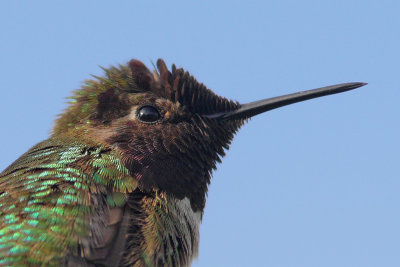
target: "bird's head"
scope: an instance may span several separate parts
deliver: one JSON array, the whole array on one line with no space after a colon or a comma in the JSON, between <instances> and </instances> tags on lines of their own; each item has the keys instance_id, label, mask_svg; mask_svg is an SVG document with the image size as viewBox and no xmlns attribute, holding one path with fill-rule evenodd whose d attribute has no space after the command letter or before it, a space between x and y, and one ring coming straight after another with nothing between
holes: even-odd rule
<instances>
[{"instance_id":1,"label":"bird's head","mask_svg":"<svg viewBox=\"0 0 400 267\"><path fill-rule=\"evenodd\" d=\"M96 80L88 80L80 90L75 91L71 105L58 119L53 131L53 137L67 136L79 139L91 144L105 146L119 154L125 166L138 182L140 189L144 191L159 190L171 194L180 199L189 198L193 209L201 211L204 207L207 190L212 170L216 168L216 164L224 154L237 130L241 127L246 119L263 112L282 106L325 95L337 93L353 89L363 85L362 83L352 83L322 88L254 102L242 105L217 95L200 83L187 72L173 65L170 72L162 59L157 62L158 71L150 72L144 64L137 60L131 60L128 65L105 69L105 77L96 77Z\"/></svg>"}]
</instances>

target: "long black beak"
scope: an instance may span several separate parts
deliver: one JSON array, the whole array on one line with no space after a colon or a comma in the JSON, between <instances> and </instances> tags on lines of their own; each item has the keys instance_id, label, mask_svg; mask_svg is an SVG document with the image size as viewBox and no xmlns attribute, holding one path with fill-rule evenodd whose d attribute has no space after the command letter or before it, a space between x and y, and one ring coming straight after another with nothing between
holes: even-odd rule
<instances>
[{"instance_id":1,"label":"long black beak","mask_svg":"<svg viewBox=\"0 0 400 267\"><path fill-rule=\"evenodd\" d=\"M345 83L309 90L266 99L253 102L241 105L237 110L207 115L205 117L222 120L231 119L246 119L261 113L284 106L303 101L323 96L340 93L358 88L367 84L362 82L355 82L351 83Z\"/></svg>"}]
</instances>

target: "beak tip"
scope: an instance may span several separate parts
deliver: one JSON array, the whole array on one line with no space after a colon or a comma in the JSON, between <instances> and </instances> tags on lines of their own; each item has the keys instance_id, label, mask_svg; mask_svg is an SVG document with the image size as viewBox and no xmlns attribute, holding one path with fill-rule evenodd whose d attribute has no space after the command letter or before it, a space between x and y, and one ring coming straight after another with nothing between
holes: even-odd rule
<instances>
[{"instance_id":1,"label":"beak tip","mask_svg":"<svg viewBox=\"0 0 400 267\"><path fill-rule=\"evenodd\" d=\"M354 89L357 88L367 85L369 83L361 82L355 82L353 83Z\"/></svg>"}]
</instances>

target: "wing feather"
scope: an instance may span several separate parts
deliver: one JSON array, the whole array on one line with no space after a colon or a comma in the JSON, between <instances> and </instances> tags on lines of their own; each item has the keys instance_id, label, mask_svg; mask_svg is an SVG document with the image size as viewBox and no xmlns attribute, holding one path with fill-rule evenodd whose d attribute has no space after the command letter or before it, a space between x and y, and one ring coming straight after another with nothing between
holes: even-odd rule
<instances>
[{"instance_id":1,"label":"wing feather","mask_svg":"<svg viewBox=\"0 0 400 267\"><path fill-rule=\"evenodd\" d=\"M80 258L83 262L109 256L110 246L124 230L121 227L125 213L126 195L136 189L137 183L130 175L117 156L113 155L110 150L103 147L92 147L69 140L49 139L35 146L23 155L0 174L0 265L43 265L56 266L73 258ZM104 252L99 252L102 247Z\"/></svg>"}]
</instances>

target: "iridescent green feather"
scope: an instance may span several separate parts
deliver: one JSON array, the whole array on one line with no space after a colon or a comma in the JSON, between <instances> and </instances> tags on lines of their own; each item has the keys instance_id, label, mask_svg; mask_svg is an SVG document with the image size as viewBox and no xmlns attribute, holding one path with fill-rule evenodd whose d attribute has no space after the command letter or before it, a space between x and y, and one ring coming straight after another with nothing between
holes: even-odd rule
<instances>
[{"instance_id":1,"label":"iridescent green feather","mask_svg":"<svg viewBox=\"0 0 400 267\"><path fill-rule=\"evenodd\" d=\"M61 258L78 246L80 240L89 235L89 220L87 219L96 208L93 198L103 194L110 206L120 205L124 204L124 194L133 191L136 187L136 183L117 157L108 149L101 147L92 148L72 140L50 139L35 146L3 172L0 177L0 254L5 256L0 259L0 266L21 266L40 265L57 266ZM110 193L110 187L114 192Z\"/></svg>"}]
</instances>

